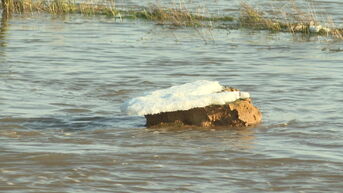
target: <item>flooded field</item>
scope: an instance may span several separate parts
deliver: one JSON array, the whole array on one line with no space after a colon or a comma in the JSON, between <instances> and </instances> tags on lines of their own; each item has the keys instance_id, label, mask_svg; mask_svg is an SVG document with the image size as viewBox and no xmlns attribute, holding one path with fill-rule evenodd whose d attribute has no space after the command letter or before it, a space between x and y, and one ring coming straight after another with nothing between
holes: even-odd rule
<instances>
[{"instance_id":1,"label":"flooded field","mask_svg":"<svg viewBox=\"0 0 343 193\"><path fill-rule=\"evenodd\" d=\"M182 192L331 192L341 192L343 175L343 101L342 97L343 75L343 41L335 41L323 36L293 35L289 33L276 33L244 29L235 30L177 27L160 25L144 20L132 20L95 16L68 15L64 16L34 15L15 15L7 19L2 18L0 34L0 192ZM264 116L262 124L254 128L240 130L224 129L217 130L199 129L146 129L144 117L128 116L120 112L120 106L124 101L148 91L159 89L196 80L213 80L249 92L252 96L255 105L260 108ZM224 12L235 16L239 11L239 1L213 0L187 2L189 6L204 6L211 12ZM313 1L321 13L331 15L340 26L343 20L342 1ZM118 1L118 6L146 6L149 2L133 1ZM261 6L276 1L265 1Z\"/></svg>"}]
</instances>

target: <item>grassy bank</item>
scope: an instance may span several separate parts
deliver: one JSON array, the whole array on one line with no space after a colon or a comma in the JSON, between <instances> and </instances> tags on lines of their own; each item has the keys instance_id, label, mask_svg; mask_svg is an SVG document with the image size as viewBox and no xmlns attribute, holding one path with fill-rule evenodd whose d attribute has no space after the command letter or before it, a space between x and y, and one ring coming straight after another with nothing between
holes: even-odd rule
<instances>
[{"instance_id":1,"label":"grassy bank","mask_svg":"<svg viewBox=\"0 0 343 193\"><path fill-rule=\"evenodd\" d=\"M273 10L273 15L260 11L248 4L244 3L241 4L241 11L239 16L235 18L230 16L218 16L214 15L206 16L191 11L181 4L172 8L167 8L155 5L135 10L130 10L116 9L115 0L107 1L103 4L95 4L91 1L84 1L81 3L77 3L73 0L2 0L2 7L5 13L10 14L19 14L46 13L56 15L74 14L91 15L104 15L112 17L149 20L162 25L167 25L195 27L228 28L228 29L240 27L256 30L267 30L273 32L284 32L308 34L315 34L329 36L343 40L343 29L336 28L332 21L324 23L317 20L312 11L301 11L293 5L292 7L297 13L289 13L283 10Z\"/></svg>"}]
</instances>

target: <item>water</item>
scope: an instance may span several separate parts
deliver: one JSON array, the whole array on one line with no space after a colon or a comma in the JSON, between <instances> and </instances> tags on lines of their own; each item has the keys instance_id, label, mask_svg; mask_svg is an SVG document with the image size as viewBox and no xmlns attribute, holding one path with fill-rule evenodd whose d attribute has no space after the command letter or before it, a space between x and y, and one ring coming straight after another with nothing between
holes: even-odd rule
<instances>
[{"instance_id":1,"label":"water","mask_svg":"<svg viewBox=\"0 0 343 193\"><path fill-rule=\"evenodd\" d=\"M88 17L76 16L54 17L43 15L26 17L17 16L2 21L0 41L0 192L341 192L343 175L343 133L342 66L343 60L342 43L315 36L309 37L293 36L286 33L274 33L244 30L197 30L185 28L176 29L138 20L117 20L104 17ZM263 123L255 128L239 130L177 129L148 129L144 127L145 118L122 115L119 107L126 100L148 91L201 79L215 80L251 93L255 106L259 106L263 114ZM331 9L335 18L342 18L340 1L319 1L319 9ZM225 11L227 1L208 1L214 7ZM232 9L237 11L239 2L235 1ZM132 5L141 4L131 0Z\"/></svg>"}]
</instances>

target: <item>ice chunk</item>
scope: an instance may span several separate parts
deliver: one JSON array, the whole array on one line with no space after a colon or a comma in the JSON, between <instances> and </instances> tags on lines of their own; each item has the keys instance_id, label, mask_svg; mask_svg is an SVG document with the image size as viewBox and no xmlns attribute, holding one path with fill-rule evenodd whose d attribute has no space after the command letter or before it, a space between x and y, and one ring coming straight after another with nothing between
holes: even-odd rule
<instances>
[{"instance_id":1,"label":"ice chunk","mask_svg":"<svg viewBox=\"0 0 343 193\"><path fill-rule=\"evenodd\" d=\"M122 105L122 111L130 115L140 115L155 114L163 112L168 112L182 110L188 110L192 108L199 107L203 107L214 104L221 105L226 103L235 101L241 98L248 98L250 97L249 93L245 92L235 91L229 91L221 92L224 87L220 85L218 81L199 80L194 82L172 87L165 89L157 90L146 94L146 95L129 100Z\"/></svg>"}]
</instances>

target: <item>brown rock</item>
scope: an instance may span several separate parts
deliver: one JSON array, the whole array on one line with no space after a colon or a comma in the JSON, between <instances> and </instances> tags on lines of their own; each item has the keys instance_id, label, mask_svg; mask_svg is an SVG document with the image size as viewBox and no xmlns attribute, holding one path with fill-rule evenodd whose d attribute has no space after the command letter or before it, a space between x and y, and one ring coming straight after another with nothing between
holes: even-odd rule
<instances>
[{"instance_id":1,"label":"brown rock","mask_svg":"<svg viewBox=\"0 0 343 193\"><path fill-rule=\"evenodd\" d=\"M244 99L222 105L214 105L182 111L166 112L157 114L149 115L145 115L147 122L147 127L160 126L165 124L186 125L191 125L205 127L221 126L238 127L246 127L255 125L261 122L262 118L262 114L252 103L250 98L248 99ZM233 91L231 90L224 90L227 91Z\"/></svg>"}]
</instances>

